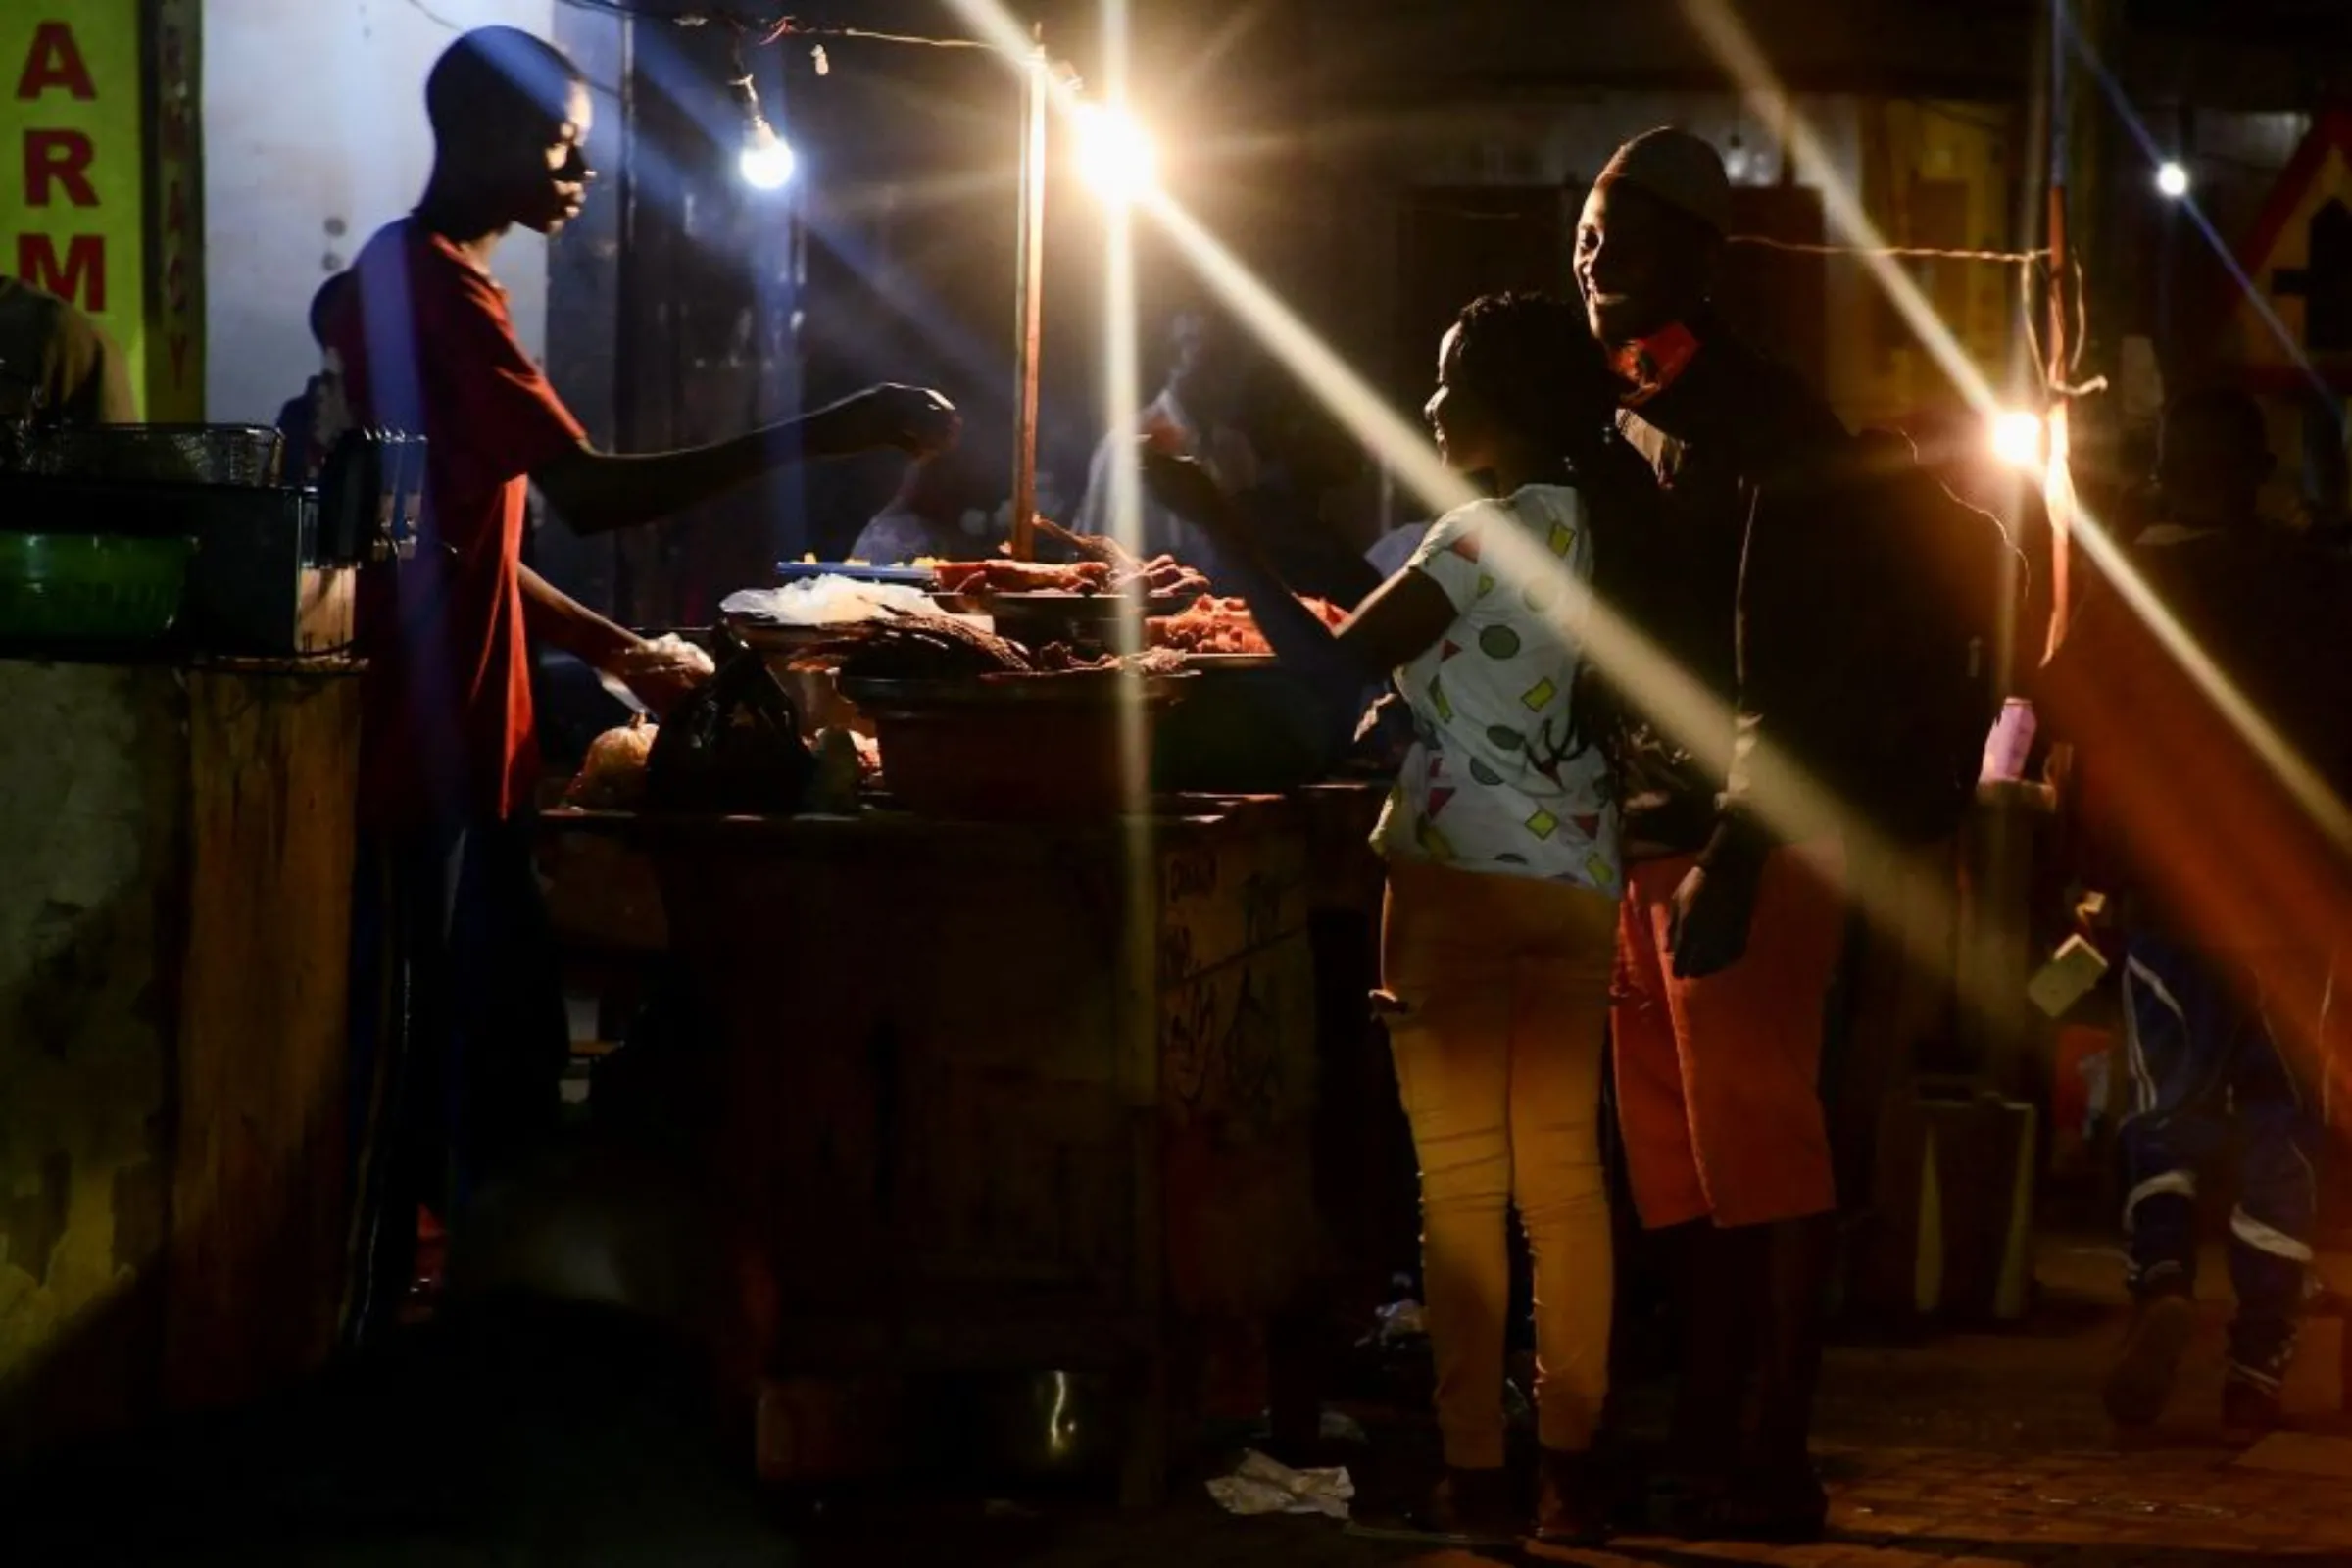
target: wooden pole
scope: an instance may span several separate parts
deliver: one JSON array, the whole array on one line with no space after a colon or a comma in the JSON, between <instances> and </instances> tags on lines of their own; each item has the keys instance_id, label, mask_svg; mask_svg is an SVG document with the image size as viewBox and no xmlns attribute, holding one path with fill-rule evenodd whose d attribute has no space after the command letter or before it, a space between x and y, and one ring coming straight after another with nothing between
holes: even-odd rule
<instances>
[{"instance_id":1,"label":"wooden pole","mask_svg":"<svg viewBox=\"0 0 2352 1568\"><path fill-rule=\"evenodd\" d=\"M2048 149L2046 226L2049 263L2045 386L2052 398L2049 416L2049 461L2054 470L2045 477L2045 498L2050 502L2052 609L2045 652L2054 653L2064 638L2069 619L2072 546L2071 476L2054 471L2071 461L2071 423L2065 399L2056 390L2070 382L2069 307L2072 285L2067 218L2069 166L2070 86L2068 65L2073 39L2067 17L2068 0L2050 0L2050 93L2046 118Z\"/></svg>"},{"instance_id":2,"label":"wooden pole","mask_svg":"<svg viewBox=\"0 0 2352 1568\"><path fill-rule=\"evenodd\" d=\"M1040 401L1049 68L1041 31L1024 70L1024 119L1019 196L1020 221L1016 258L1015 435L1009 547L1014 560L1033 561L1037 480L1037 434Z\"/></svg>"}]
</instances>

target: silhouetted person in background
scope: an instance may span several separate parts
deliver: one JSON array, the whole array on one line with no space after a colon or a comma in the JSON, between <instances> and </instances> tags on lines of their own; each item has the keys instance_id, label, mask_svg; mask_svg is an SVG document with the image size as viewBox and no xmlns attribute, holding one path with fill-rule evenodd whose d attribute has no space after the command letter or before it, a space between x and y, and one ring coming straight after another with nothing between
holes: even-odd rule
<instances>
[{"instance_id":1,"label":"silhouetted person in background","mask_svg":"<svg viewBox=\"0 0 2352 1568\"><path fill-rule=\"evenodd\" d=\"M1185 310L1174 316L1168 331L1169 368L1161 391L1141 410L1141 433L1167 455L1198 461L1228 497L1254 490L1260 480L1260 456L1238 424L1247 374L1242 348L1225 319L1203 310ZM1215 551L1211 541L1146 492L1140 492L1140 537L1121 541L1146 559L1166 553L1214 576ZM1110 431L1098 446L1090 466L1086 490L1071 527L1074 532L1107 537L1116 535L1112 491L1113 465L1131 451L1138 431Z\"/></svg>"},{"instance_id":2,"label":"silhouetted person in background","mask_svg":"<svg viewBox=\"0 0 2352 1568\"><path fill-rule=\"evenodd\" d=\"M340 357L326 342L327 323L352 286L352 273L345 271L330 275L314 294L309 313L309 328L321 356L320 371L309 378L303 393L283 404L274 423L284 440L280 472L282 482L293 484L315 481L335 442L351 427L350 412L344 389Z\"/></svg>"},{"instance_id":3,"label":"silhouetted person in background","mask_svg":"<svg viewBox=\"0 0 2352 1568\"><path fill-rule=\"evenodd\" d=\"M994 530L981 510L979 480L966 448L911 459L894 498L861 530L845 559L879 565L910 563L918 559L970 560L994 553ZM966 527L967 514L980 513L977 527Z\"/></svg>"},{"instance_id":4,"label":"silhouetted person in background","mask_svg":"<svg viewBox=\"0 0 2352 1568\"><path fill-rule=\"evenodd\" d=\"M98 324L71 301L0 273L0 424L29 418L34 424L124 424L137 422L138 413L122 350Z\"/></svg>"},{"instance_id":5,"label":"silhouetted person in background","mask_svg":"<svg viewBox=\"0 0 2352 1568\"><path fill-rule=\"evenodd\" d=\"M2303 808L2262 799L2280 779L2273 764L2233 776L2230 758L2255 759L2212 699L2120 591L2105 585L2091 594L2045 677L2057 730L2079 748L2080 816L2118 897L2131 1104L2119 1130L2134 1320L2105 1391L2108 1412L2125 1427L2149 1426L2162 1414L2196 1324L2197 1192L2226 1152L2237 1151L2237 1201L2230 1220L2230 1269L2237 1297L2222 1412L2228 1435L2249 1442L2276 1427L2313 1254L2321 1135L2319 1052L2328 1035L2335 953L2346 937L2340 906L2305 899L2271 866L2314 858L2271 842ZM2168 617L2294 755L2288 764L2342 800L2352 785L2352 588L2344 562L2259 515L2258 495L2274 466L2259 407L2241 392L2210 389L2181 396L2166 413L2156 466L2157 515L2128 559Z\"/></svg>"}]
</instances>

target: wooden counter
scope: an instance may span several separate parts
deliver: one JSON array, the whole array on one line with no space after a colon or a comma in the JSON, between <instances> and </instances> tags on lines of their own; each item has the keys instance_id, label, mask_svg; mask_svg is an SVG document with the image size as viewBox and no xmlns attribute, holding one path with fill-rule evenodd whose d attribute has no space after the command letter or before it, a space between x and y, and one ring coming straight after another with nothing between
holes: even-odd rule
<instances>
[{"instance_id":1,"label":"wooden counter","mask_svg":"<svg viewBox=\"0 0 2352 1568\"><path fill-rule=\"evenodd\" d=\"M169 1407L240 1397L317 1363L332 1345L340 1297L346 1108L343 1066L358 703L348 665L310 663L218 667L0 661L0 1456Z\"/></svg>"},{"instance_id":2,"label":"wooden counter","mask_svg":"<svg viewBox=\"0 0 2352 1568\"><path fill-rule=\"evenodd\" d=\"M1361 884L1312 852L1319 835L1362 845L1362 790L1328 799L1184 800L1171 813L1108 825L1020 826L941 822L878 811L854 819L688 819L560 812L547 819L563 861L599 863L626 886L625 860L641 854L656 869L665 935L726 1036L712 1156L777 1272L784 1300L778 1371L834 1374L995 1367L1102 1370L1126 1379L1155 1418L1131 1456L1130 1491L1147 1491L1166 1423L1172 1349L1184 1322L1267 1319L1291 1307L1324 1262L1313 1190L1317 980L1308 918L1318 897L1360 897ZM610 906L645 911L642 891ZM558 874L558 924L570 901Z\"/></svg>"}]
</instances>

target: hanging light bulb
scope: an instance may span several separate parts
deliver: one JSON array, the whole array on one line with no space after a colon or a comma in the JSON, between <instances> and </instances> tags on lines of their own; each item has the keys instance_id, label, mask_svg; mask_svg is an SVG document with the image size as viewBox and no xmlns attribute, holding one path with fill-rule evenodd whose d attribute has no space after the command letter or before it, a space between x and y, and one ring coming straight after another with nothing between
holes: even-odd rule
<instances>
[{"instance_id":1,"label":"hanging light bulb","mask_svg":"<svg viewBox=\"0 0 2352 1568\"><path fill-rule=\"evenodd\" d=\"M1135 202L1156 186L1157 154L1149 135L1130 115L1097 104L1078 104L1074 117L1075 150L1079 172L1089 187L1102 199L1117 202Z\"/></svg>"},{"instance_id":2,"label":"hanging light bulb","mask_svg":"<svg viewBox=\"0 0 2352 1568\"><path fill-rule=\"evenodd\" d=\"M736 76L729 84L744 118L744 139L737 166L741 179L759 191L776 191L790 183L797 167L797 158L791 146L774 129L762 112L754 78L739 52L736 58Z\"/></svg>"},{"instance_id":3,"label":"hanging light bulb","mask_svg":"<svg viewBox=\"0 0 2352 1568\"><path fill-rule=\"evenodd\" d=\"M738 161L739 173L746 183L760 191L778 191L791 181L797 167L797 158L792 147L761 119L747 128L746 140Z\"/></svg>"},{"instance_id":4,"label":"hanging light bulb","mask_svg":"<svg viewBox=\"0 0 2352 1568\"><path fill-rule=\"evenodd\" d=\"M2023 469L2034 469L2042 465L2044 454L2044 422L2036 413L2023 409L2001 411L1991 418L1988 433L1991 450L2002 463Z\"/></svg>"}]
</instances>

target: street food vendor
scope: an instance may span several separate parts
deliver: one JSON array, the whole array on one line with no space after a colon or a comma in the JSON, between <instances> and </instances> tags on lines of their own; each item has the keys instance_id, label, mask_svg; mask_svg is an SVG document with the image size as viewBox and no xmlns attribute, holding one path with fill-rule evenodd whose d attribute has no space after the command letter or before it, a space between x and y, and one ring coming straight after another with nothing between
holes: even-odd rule
<instances>
[{"instance_id":1,"label":"street food vendor","mask_svg":"<svg viewBox=\"0 0 2352 1568\"><path fill-rule=\"evenodd\" d=\"M556 48L515 28L488 27L462 35L434 65L424 91L436 157L416 210L374 234L353 266L358 286L330 311L324 338L341 363L356 424L422 432L429 446L416 557L363 590L360 636L368 662L363 692L361 967L353 994L407 999L373 1080L384 1087L368 1182L362 1332L406 1289L419 1201L463 1204L471 1184L511 1166L554 1127L568 1035L528 824L537 769L528 642L535 638L623 680L659 713L698 678L687 666L646 663L646 641L559 592L521 562L527 486L535 484L564 522L585 533L651 522L800 460L892 447L919 454L953 442L956 415L937 393L891 385L715 445L627 457L596 451L517 338L489 264L513 227L552 235L580 211L593 176L584 156L592 104L583 74Z\"/></svg>"},{"instance_id":2,"label":"street food vendor","mask_svg":"<svg viewBox=\"0 0 2352 1568\"><path fill-rule=\"evenodd\" d=\"M850 549L848 560L880 565L910 563L922 559L955 560L985 556L993 550L992 526L977 504L979 487L967 447L920 455L909 462L900 487L886 507L869 520Z\"/></svg>"},{"instance_id":3,"label":"street food vendor","mask_svg":"<svg viewBox=\"0 0 2352 1568\"><path fill-rule=\"evenodd\" d=\"M0 424L30 418L35 423L124 424L136 422L137 413L123 354L103 329L69 300L0 273Z\"/></svg>"},{"instance_id":4,"label":"street food vendor","mask_svg":"<svg viewBox=\"0 0 2352 1568\"><path fill-rule=\"evenodd\" d=\"M1174 317L1169 333L1170 368L1160 393L1141 411L1141 433L1156 451L1196 462L1226 497L1237 497L1257 487L1261 466L1254 447L1236 422L1244 380L1242 351L1223 318L1200 310L1185 310ZM1147 492L1140 499L1140 539L1117 541L1144 559L1167 554L1215 577L1216 550L1206 534ZM1120 454L1133 444L1137 431L1111 431L1096 449L1073 531L1109 538L1118 523L1112 514L1113 466Z\"/></svg>"}]
</instances>

